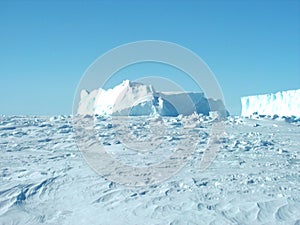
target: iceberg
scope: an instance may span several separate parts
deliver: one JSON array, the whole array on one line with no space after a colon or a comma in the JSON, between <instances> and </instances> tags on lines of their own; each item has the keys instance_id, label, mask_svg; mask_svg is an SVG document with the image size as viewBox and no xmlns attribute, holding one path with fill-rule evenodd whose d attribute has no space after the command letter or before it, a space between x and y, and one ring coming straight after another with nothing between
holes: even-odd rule
<instances>
[{"instance_id":1,"label":"iceberg","mask_svg":"<svg viewBox=\"0 0 300 225\"><path fill-rule=\"evenodd\" d=\"M186 92L157 92L152 85L146 85L141 83L125 80L119 85L107 90L101 88L93 90L90 92L86 90L81 90L80 100L77 112L80 115L95 115L95 114L103 116L113 115L124 116L133 116L156 115L167 116L190 115L194 113L208 115L212 111L218 112L222 117L229 115L222 101L221 100L209 99L205 98L204 93Z\"/></svg>"},{"instance_id":2,"label":"iceberg","mask_svg":"<svg viewBox=\"0 0 300 225\"><path fill-rule=\"evenodd\" d=\"M242 109L241 116L245 117L250 116L254 114L274 116L274 115L283 116L293 116L300 117L300 89L295 90L291 90L268 94L250 96L242 97L241 99Z\"/></svg>"}]
</instances>

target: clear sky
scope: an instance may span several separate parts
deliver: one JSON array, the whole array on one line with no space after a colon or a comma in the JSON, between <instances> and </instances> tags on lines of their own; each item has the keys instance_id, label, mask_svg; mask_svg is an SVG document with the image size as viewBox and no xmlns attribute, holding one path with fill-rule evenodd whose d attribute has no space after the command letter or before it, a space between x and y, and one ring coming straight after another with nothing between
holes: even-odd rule
<instances>
[{"instance_id":1,"label":"clear sky","mask_svg":"<svg viewBox=\"0 0 300 225\"><path fill-rule=\"evenodd\" d=\"M232 114L240 114L240 96L300 88L300 1L293 0L231 1L178 1L174 0L166 1L144 1L140 0L116 1L112 0L102 1L91 0L83 1L74 0L66 1L27 1L1 0L0 5L0 114L36 114L40 115L63 114L71 114L73 99L78 82L86 69L94 60L107 51L119 45L140 40L161 40L173 42L191 49L205 61L214 73L223 91L227 107Z\"/></svg>"}]
</instances>

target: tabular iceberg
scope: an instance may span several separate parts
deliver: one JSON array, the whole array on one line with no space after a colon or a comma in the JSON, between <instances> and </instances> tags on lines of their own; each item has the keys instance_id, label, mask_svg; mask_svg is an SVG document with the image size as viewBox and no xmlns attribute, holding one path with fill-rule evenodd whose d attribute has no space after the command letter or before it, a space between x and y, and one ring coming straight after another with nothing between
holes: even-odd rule
<instances>
[{"instance_id":1,"label":"tabular iceberg","mask_svg":"<svg viewBox=\"0 0 300 225\"><path fill-rule=\"evenodd\" d=\"M102 115L138 116L155 114L165 116L191 115L195 112L199 114L200 113L207 115L212 111L217 111L222 116L227 116L228 114L222 101L221 100L209 99L205 98L204 93L182 92L157 92L152 86L127 80L111 89L105 90L100 88L89 92L86 90L82 90L78 109L77 113L81 115L91 115L95 114Z\"/></svg>"},{"instance_id":2,"label":"tabular iceberg","mask_svg":"<svg viewBox=\"0 0 300 225\"><path fill-rule=\"evenodd\" d=\"M295 116L300 117L300 89L295 90L291 90L274 93L270 94L266 94L253 96L241 97L242 110L241 115L244 116L249 116L255 113L262 115L268 115L272 116L276 115L281 116Z\"/></svg>"}]
</instances>

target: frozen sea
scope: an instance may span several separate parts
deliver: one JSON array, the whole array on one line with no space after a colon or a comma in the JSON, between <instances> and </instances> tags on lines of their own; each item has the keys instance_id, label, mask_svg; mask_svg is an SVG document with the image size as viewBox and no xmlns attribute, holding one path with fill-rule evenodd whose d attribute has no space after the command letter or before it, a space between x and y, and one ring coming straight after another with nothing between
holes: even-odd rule
<instances>
[{"instance_id":1,"label":"frozen sea","mask_svg":"<svg viewBox=\"0 0 300 225\"><path fill-rule=\"evenodd\" d=\"M300 224L300 123L294 120L285 119L228 117L225 123L225 132L219 140L220 149L209 167L203 171L199 171L199 163L204 154L205 147L210 139L211 128L215 122L214 118L206 116L196 118L162 118L145 123L144 118L134 118L127 127L135 135L141 137L141 142L147 142L147 138L162 143L153 149L146 162L141 157L145 154L137 151L127 151L122 142L134 144L122 136L122 124L118 121L97 120L94 127L102 143L109 153L119 160L139 166L144 163L148 166L181 141L187 149L192 148L192 153L183 168L168 179L160 182L138 187L124 185L117 182L113 182L95 172L84 159L76 144L72 118L67 116L48 117L30 116L0 116L0 224L6 225L13 224L62 224L133 225L200 224ZM150 125L160 133L159 124L164 123L166 128L164 133L152 137L145 127Z\"/></svg>"}]
</instances>

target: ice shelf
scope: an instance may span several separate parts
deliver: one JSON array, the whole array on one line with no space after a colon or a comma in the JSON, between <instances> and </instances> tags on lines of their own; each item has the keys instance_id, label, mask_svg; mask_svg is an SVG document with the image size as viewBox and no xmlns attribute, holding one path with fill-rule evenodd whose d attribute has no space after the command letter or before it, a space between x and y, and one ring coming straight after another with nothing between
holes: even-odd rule
<instances>
[{"instance_id":1,"label":"ice shelf","mask_svg":"<svg viewBox=\"0 0 300 225\"><path fill-rule=\"evenodd\" d=\"M266 115L275 116L273 115L284 116L295 116L300 117L300 89L295 90L291 90L268 94L258 95L249 96L241 98L242 109L241 116L249 116L253 114Z\"/></svg>"}]
</instances>

